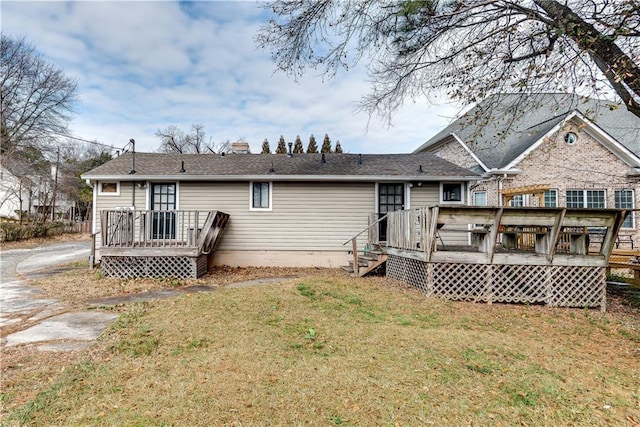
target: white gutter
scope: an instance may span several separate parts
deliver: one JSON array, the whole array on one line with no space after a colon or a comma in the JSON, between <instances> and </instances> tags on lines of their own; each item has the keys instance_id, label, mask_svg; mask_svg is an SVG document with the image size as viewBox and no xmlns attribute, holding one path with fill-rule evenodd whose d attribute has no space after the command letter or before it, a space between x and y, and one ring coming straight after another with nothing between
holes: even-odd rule
<instances>
[{"instance_id":1,"label":"white gutter","mask_svg":"<svg viewBox=\"0 0 640 427\"><path fill-rule=\"evenodd\" d=\"M129 174L121 175L96 175L92 176L82 175L81 178L94 182L98 180L125 181L141 181L145 180L154 181L162 180L175 181L196 181L200 182L205 181L222 181L226 182L237 181L281 181L316 182L339 181L352 182L375 181L417 181L428 182L451 181L474 181L480 179L481 175L469 176L424 176L420 175L404 176L374 175L353 176L351 175L324 175L320 176L300 175L278 175L274 174L266 175L187 175L183 174L175 175L147 175L137 174L133 176Z\"/></svg>"}]
</instances>

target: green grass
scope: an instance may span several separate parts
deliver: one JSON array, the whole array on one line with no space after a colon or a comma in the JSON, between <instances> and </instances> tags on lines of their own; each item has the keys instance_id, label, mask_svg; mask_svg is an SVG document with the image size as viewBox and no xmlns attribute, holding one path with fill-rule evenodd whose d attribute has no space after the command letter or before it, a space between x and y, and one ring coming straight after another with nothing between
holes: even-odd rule
<instances>
[{"instance_id":1,"label":"green grass","mask_svg":"<svg viewBox=\"0 0 640 427\"><path fill-rule=\"evenodd\" d=\"M623 327L618 319L596 311L564 310L530 306L468 304L428 299L417 293L384 286L384 280L349 279L342 277L311 277L288 283L238 289L226 289L147 304L132 304L81 363L75 364L56 376L31 402L9 414L8 423L30 425L442 425L625 425L640 420L640 362L630 326ZM7 390L5 399L11 401L11 390Z\"/></svg>"}]
</instances>

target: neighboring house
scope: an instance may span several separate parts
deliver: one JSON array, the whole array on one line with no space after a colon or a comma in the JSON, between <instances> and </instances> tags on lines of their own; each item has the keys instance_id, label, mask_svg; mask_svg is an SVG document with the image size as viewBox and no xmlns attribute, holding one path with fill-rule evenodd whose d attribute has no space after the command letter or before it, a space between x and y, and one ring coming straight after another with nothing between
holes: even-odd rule
<instances>
[{"instance_id":1,"label":"neighboring house","mask_svg":"<svg viewBox=\"0 0 640 427\"><path fill-rule=\"evenodd\" d=\"M22 189L20 181L13 173L0 164L0 220L18 220L22 203L22 199L26 198L25 191Z\"/></svg>"},{"instance_id":2,"label":"neighboring house","mask_svg":"<svg viewBox=\"0 0 640 427\"><path fill-rule=\"evenodd\" d=\"M640 175L640 119L618 104L565 94L538 94L523 102L519 95L500 95L489 98L466 113L418 148L414 153L430 153L481 174L482 178L471 186L470 204L496 206L537 206L581 208L615 208L634 209L640 205L639 183ZM634 212L627 217L619 234L619 245L640 245L639 221Z\"/></svg>"},{"instance_id":3,"label":"neighboring house","mask_svg":"<svg viewBox=\"0 0 640 427\"><path fill-rule=\"evenodd\" d=\"M27 216L35 216L48 220L51 216L51 207L54 202L53 197L53 190L55 186L55 169L47 163L38 167L24 160L13 158L4 158L0 168L0 218L7 220L19 220L21 210L23 215L21 219L27 219ZM65 219L73 219L73 213L75 209L75 201L69 199L66 194L58 189L55 199L55 216L56 220Z\"/></svg>"},{"instance_id":4,"label":"neighboring house","mask_svg":"<svg viewBox=\"0 0 640 427\"><path fill-rule=\"evenodd\" d=\"M107 253L134 258L145 254L134 249L140 246L154 246L153 255L177 254L177 250L162 252L156 240L184 242L205 241L204 237L188 236L181 240L181 224L193 220L194 211L223 212L229 215L224 235L209 264L240 266L312 266L337 267L347 262L352 246L343 244L368 227L371 214L441 204L463 204L467 202L468 182L480 178L477 174L430 154L389 154L385 155L355 154L258 154L182 154L136 153L126 153L82 175L94 189L94 231L97 235L97 259ZM114 248L126 246L121 237L102 243L103 239L113 239L117 221L131 222L126 237L130 243L127 250ZM197 232L191 224L189 233L208 233L207 226L202 225L206 214L199 214ZM360 251L366 241L366 231L360 238ZM200 257L202 249L191 254ZM176 212L164 214L158 211Z\"/></svg>"}]
</instances>

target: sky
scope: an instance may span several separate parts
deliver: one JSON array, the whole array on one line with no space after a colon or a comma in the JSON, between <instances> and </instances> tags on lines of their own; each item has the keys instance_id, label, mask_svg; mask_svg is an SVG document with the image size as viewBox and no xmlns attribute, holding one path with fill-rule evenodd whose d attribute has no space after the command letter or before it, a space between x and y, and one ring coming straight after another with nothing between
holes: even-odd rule
<instances>
[{"instance_id":1,"label":"sky","mask_svg":"<svg viewBox=\"0 0 640 427\"><path fill-rule=\"evenodd\" d=\"M297 82L284 73L276 71L268 50L259 49L253 40L259 28L268 18L269 14L254 1L211 1L189 2L153 1L91 1L71 2L49 1L3 1L0 6L2 32L13 37L26 39L51 63L61 68L67 76L77 79L79 100L69 127L73 136L123 148L131 138L135 139L137 152L157 152L160 142L155 131L174 125L188 131L193 124L202 124L207 137L215 144L242 139L249 142L252 152L260 152L262 141L267 138L273 151L281 135L290 143L300 134L305 148L312 133L320 143L327 133L334 144L339 141L344 151L354 153L398 153L411 152L451 122L460 108L444 99L437 106L424 99L409 100L395 113L391 128L379 117L356 111L357 103L370 91L365 64L340 72L332 80L311 69Z\"/></svg>"}]
</instances>

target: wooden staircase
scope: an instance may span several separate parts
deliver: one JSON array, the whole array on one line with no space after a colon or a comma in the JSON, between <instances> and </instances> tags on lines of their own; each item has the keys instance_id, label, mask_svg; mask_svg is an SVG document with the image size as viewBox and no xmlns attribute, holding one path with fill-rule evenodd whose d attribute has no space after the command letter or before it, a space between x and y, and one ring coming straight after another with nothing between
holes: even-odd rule
<instances>
[{"instance_id":1,"label":"wooden staircase","mask_svg":"<svg viewBox=\"0 0 640 427\"><path fill-rule=\"evenodd\" d=\"M201 254L208 254L214 251L220 241L223 232L230 217L230 215L219 211L214 211L209 213L206 219L197 243Z\"/></svg>"},{"instance_id":2,"label":"wooden staircase","mask_svg":"<svg viewBox=\"0 0 640 427\"><path fill-rule=\"evenodd\" d=\"M341 266L341 269L348 272L354 277L362 277L368 275L382 265L386 263L388 256L378 248L357 257L358 262L357 273L355 272L354 265L354 260L349 260L349 265Z\"/></svg>"}]
</instances>

